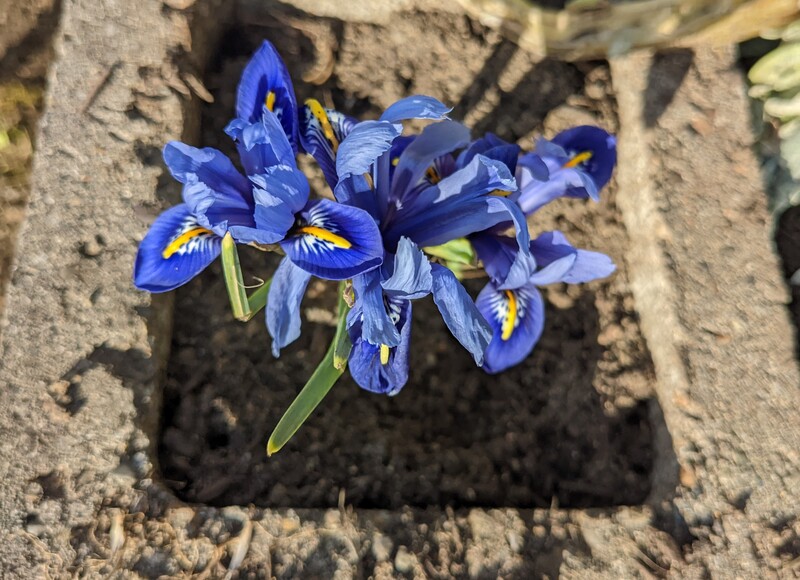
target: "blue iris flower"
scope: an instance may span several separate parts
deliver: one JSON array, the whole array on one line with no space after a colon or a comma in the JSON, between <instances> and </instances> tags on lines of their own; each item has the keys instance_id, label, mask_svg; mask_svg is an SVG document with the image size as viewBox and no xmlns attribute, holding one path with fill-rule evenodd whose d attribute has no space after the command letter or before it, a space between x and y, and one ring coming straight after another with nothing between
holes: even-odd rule
<instances>
[{"instance_id":1,"label":"blue iris flower","mask_svg":"<svg viewBox=\"0 0 800 580\"><path fill-rule=\"evenodd\" d=\"M544 324L544 302L537 287L558 282L581 283L605 277L614 272L615 266L607 255L574 248L559 231L544 233L529 243L528 259L520 260L520 243L494 229L490 229L471 236L470 240L490 279L476 300L476 305L492 327L493 338L485 354L484 370L490 373L500 372L519 363L529 355L540 338ZM596 199L601 188L609 181L616 159L614 138L601 129L594 127L579 127L559 134L552 142L540 141L535 152L524 155L518 160L509 155L502 157L510 169L515 169L520 191L516 200L527 215L554 199L565 196ZM498 156L495 148L490 155Z\"/></svg>"},{"instance_id":2,"label":"blue iris flower","mask_svg":"<svg viewBox=\"0 0 800 580\"><path fill-rule=\"evenodd\" d=\"M503 163L477 153L446 176L438 173L448 155L469 145L469 130L457 123L444 119L450 109L431 97L417 96L401 100L387 109L379 120L352 124L344 117L331 120L327 110L310 111L301 134L305 149L313 154L322 167L336 167L335 197L339 202L368 211L380 228L386 253L383 266L352 278L356 301L347 321L353 344L349 364L351 374L361 387L377 393L397 394L407 381L411 301L431 294L449 329L481 366L492 331L450 269L431 263L420 248L439 245L501 223L517 223L517 236L527 250L529 240L523 213L507 195L517 189L513 175ZM403 120L413 118L441 121L430 125L415 139L401 138Z\"/></svg>"},{"instance_id":3,"label":"blue iris flower","mask_svg":"<svg viewBox=\"0 0 800 580\"><path fill-rule=\"evenodd\" d=\"M244 68L237 90L236 107L236 116L242 123L251 124L259 122L265 108L276 115L294 151L297 152L299 143L298 108L293 85L286 66L275 48L270 42L265 40Z\"/></svg>"},{"instance_id":4,"label":"blue iris flower","mask_svg":"<svg viewBox=\"0 0 800 580\"><path fill-rule=\"evenodd\" d=\"M521 194L518 203L527 216L556 198L565 196L569 197L588 198L598 201L600 191L609 181L616 162L616 141L615 137L599 127L589 126L579 126L559 133L550 141L542 139L537 142L534 152L522 156L518 163L517 178ZM541 168L542 160L546 164L548 171L546 179L542 179Z\"/></svg>"},{"instance_id":5,"label":"blue iris flower","mask_svg":"<svg viewBox=\"0 0 800 580\"><path fill-rule=\"evenodd\" d=\"M237 118L225 129L236 141L242 165L247 175L243 176L223 153L211 148L197 149L178 142L169 143L164 149L164 159L173 176L183 184L183 203L165 212L157 219L140 245L134 271L134 281L137 287L154 292L167 291L186 283L212 262L219 255L222 236L229 232L237 243L263 245L279 244L286 255L274 275L267 308L267 326L273 337L273 348L275 352L299 336L299 302L311 275L334 280L347 279L379 266L384 258L379 229L372 217L363 210L324 199L309 200L309 183L296 166L293 150L276 115L264 107L260 119L252 124Z\"/></svg>"}]
</instances>

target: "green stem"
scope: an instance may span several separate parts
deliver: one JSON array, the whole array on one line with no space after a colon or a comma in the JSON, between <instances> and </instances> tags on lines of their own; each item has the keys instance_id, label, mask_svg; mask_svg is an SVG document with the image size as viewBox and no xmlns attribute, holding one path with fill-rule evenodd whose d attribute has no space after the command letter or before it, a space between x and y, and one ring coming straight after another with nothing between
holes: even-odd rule
<instances>
[{"instance_id":1,"label":"green stem","mask_svg":"<svg viewBox=\"0 0 800 580\"><path fill-rule=\"evenodd\" d=\"M350 307L345 300L346 282L341 282L339 286L338 315L338 320L336 333L333 344L334 344L333 364L336 369L343 371L346 367L352 346L349 334L347 330L347 315L350 311Z\"/></svg>"}]
</instances>

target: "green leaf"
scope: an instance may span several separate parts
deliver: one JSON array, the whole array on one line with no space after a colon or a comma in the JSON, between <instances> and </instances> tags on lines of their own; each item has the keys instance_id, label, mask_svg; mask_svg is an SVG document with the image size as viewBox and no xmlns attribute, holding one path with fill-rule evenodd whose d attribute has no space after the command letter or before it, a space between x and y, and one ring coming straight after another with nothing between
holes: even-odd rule
<instances>
[{"instance_id":1,"label":"green leaf","mask_svg":"<svg viewBox=\"0 0 800 580\"><path fill-rule=\"evenodd\" d=\"M336 334L333 342L334 346L333 364L336 369L344 371L352 348L352 343L346 327L347 318L350 308L345 298L346 282L341 282L339 286L338 319Z\"/></svg>"},{"instance_id":2,"label":"green leaf","mask_svg":"<svg viewBox=\"0 0 800 580\"><path fill-rule=\"evenodd\" d=\"M296 432L319 404L342 374L343 370L337 369L333 364L335 344L332 342L324 358L301 391L280 420L267 443L267 455L270 456L280 450Z\"/></svg>"},{"instance_id":3,"label":"green leaf","mask_svg":"<svg viewBox=\"0 0 800 580\"><path fill-rule=\"evenodd\" d=\"M252 314L250 308L245 286L243 280L236 244L229 232L223 237L221 248L221 254L223 273L227 289L231 307L234 317L239 320L249 320Z\"/></svg>"},{"instance_id":4,"label":"green leaf","mask_svg":"<svg viewBox=\"0 0 800 580\"><path fill-rule=\"evenodd\" d=\"M422 250L430 255L452 263L467 265L474 265L476 260L475 253L471 243L465 238L459 238L438 246L426 247Z\"/></svg>"}]
</instances>

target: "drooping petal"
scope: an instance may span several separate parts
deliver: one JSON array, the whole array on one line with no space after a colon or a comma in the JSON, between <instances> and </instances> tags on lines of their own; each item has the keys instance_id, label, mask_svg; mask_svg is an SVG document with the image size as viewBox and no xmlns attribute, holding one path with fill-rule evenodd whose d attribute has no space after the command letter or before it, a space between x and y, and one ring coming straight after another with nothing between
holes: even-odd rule
<instances>
[{"instance_id":1,"label":"drooping petal","mask_svg":"<svg viewBox=\"0 0 800 580\"><path fill-rule=\"evenodd\" d=\"M397 250L394 261L394 269L390 277L381 284L386 294L391 298L402 298L409 300L421 298L431 293L433 286L433 282L431 274L431 265L423 252L409 238L401 238Z\"/></svg>"},{"instance_id":2,"label":"drooping petal","mask_svg":"<svg viewBox=\"0 0 800 580\"><path fill-rule=\"evenodd\" d=\"M352 377L361 388L379 394L396 395L407 382L409 371L409 356L411 325L411 301L397 301L397 325L399 337L399 342L397 346L391 347L387 345L375 345L366 340L358 325L351 327L350 332L353 345L350 356L348 366Z\"/></svg>"},{"instance_id":3,"label":"drooping petal","mask_svg":"<svg viewBox=\"0 0 800 580\"><path fill-rule=\"evenodd\" d=\"M544 304L541 295L534 285L530 284L515 290L500 290L490 282L481 292L476 301L476 306L492 327L493 335L485 354L483 369L490 374L498 373L519 363L528 356L541 336L544 326Z\"/></svg>"},{"instance_id":4,"label":"drooping petal","mask_svg":"<svg viewBox=\"0 0 800 580\"><path fill-rule=\"evenodd\" d=\"M386 109L379 119L382 121L386 121L390 123L397 123L404 120L413 119L427 119L438 120L444 118L452 109L452 107L448 107L433 97L422 95L415 95L399 100Z\"/></svg>"},{"instance_id":5,"label":"drooping petal","mask_svg":"<svg viewBox=\"0 0 800 580\"><path fill-rule=\"evenodd\" d=\"M237 117L251 123L258 122L264 108L274 113L280 121L281 125L293 148L296 152L298 140L297 117L297 104L291 79L283 62L273 45L265 40L245 67L238 86L236 108Z\"/></svg>"},{"instance_id":6,"label":"drooping petal","mask_svg":"<svg viewBox=\"0 0 800 580\"><path fill-rule=\"evenodd\" d=\"M591 178L597 191L601 190L609 181L616 163L616 141L615 137L599 127L585 125L572 128L560 133L553 138L552 142L562 147L567 153L570 159L567 165L571 167L577 167L588 174Z\"/></svg>"},{"instance_id":7,"label":"drooping petal","mask_svg":"<svg viewBox=\"0 0 800 580\"><path fill-rule=\"evenodd\" d=\"M544 233L530 243L530 251L536 258L541 267L548 268L554 263L564 259L569 256L575 256L571 266L558 281L569 283L582 283L606 277L615 271L616 267L610 258L604 254L580 249L575 249L561 232L555 231Z\"/></svg>"},{"instance_id":8,"label":"drooping petal","mask_svg":"<svg viewBox=\"0 0 800 580\"><path fill-rule=\"evenodd\" d=\"M176 180L184 184L183 198L190 211L202 226L215 232L222 237L227 230L229 220L238 223L252 214L253 202L250 183L236 169L230 159L218 150L211 148L198 149L174 140L166 145L163 152L165 163Z\"/></svg>"},{"instance_id":9,"label":"drooping petal","mask_svg":"<svg viewBox=\"0 0 800 580\"><path fill-rule=\"evenodd\" d=\"M382 154L390 150L392 143L400 134L402 127L396 124L385 121L363 121L355 126L341 144L337 153L336 164L337 175L341 178L350 175L362 175L369 172L372 165Z\"/></svg>"},{"instance_id":10,"label":"drooping petal","mask_svg":"<svg viewBox=\"0 0 800 580\"><path fill-rule=\"evenodd\" d=\"M293 264L289 258L283 258L273 276L269 291L266 309L266 322L268 330L273 340L272 345L273 356L278 357L281 349L290 344L300 336L301 321L300 310L300 304L311 275L302 269Z\"/></svg>"},{"instance_id":11,"label":"drooping petal","mask_svg":"<svg viewBox=\"0 0 800 580\"><path fill-rule=\"evenodd\" d=\"M402 235L406 236L422 247L441 245L451 240L484 230L502 222L512 220L511 216L505 211L499 211L499 205L488 199L503 199L489 194L497 190L514 191L517 184L505 165L478 154L468 166L455 172L438 183L421 192L410 204L406 204L395 212L391 222L384 225L384 241L388 248L394 247Z\"/></svg>"},{"instance_id":12,"label":"drooping petal","mask_svg":"<svg viewBox=\"0 0 800 580\"><path fill-rule=\"evenodd\" d=\"M241 119L233 119L224 130L235 142L246 174L250 176L263 173L273 166L282 165L296 167L295 154L279 121L273 113L265 109L261 118L254 123L250 123Z\"/></svg>"},{"instance_id":13,"label":"drooping petal","mask_svg":"<svg viewBox=\"0 0 800 580\"><path fill-rule=\"evenodd\" d=\"M174 289L188 282L215 260L220 253L221 238L209 230L201 226L184 203L164 211L154 222L139 247L135 262L133 275L134 285L140 289L155 293L164 292Z\"/></svg>"},{"instance_id":14,"label":"drooping petal","mask_svg":"<svg viewBox=\"0 0 800 580\"><path fill-rule=\"evenodd\" d=\"M373 218L363 210L324 199L310 201L298 216L303 224L294 228L281 244L288 257L298 266L318 277L335 280L343 280L380 266L383 258L383 247L379 230Z\"/></svg>"},{"instance_id":15,"label":"drooping petal","mask_svg":"<svg viewBox=\"0 0 800 580\"><path fill-rule=\"evenodd\" d=\"M427 126L405 149L400 156L393 175L390 199L402 205L405 193L413 186L428 172L436 159L468 144L470 136L469 129L459 123L452 121L444 121Z\"/></svg>"},{"instance_id":16,"label":"drooping petal","mask_svg":"<svg viewBox=\"0 0 800 580\"><path fill-rule=\"evenodd\" d=\"M390 347L396 347L400 342L400 335L387 307L388 303L380 283L381 275L379 270L375 269L353 278L353 286L356 298L355 305L348 315L348 328L353 328L357 326L361 329L357 334L361 335L363 339L375 346L384 344Z\"/></svg>"},{"instance_id":17,"label":"drooping petal","mask_svg":"<svg viewBox=\"0 0 800 580\"><path fill-rule=\"evenodd\" d=\"M461 284L450 270L438 264L434 264L432 272L433 282L433 294L434 300L448 328L454 336L474 358L478 366L482 366L484 362L484 354L492 338L492 329L469 295Z\"/></svg>"},{"instance_id":18,"label":"drooping petal","mask_svg":"<svg viewBox=\"0 0 800 580\"><path fill-rule=\"evenodd\" d=\"M356 124L356 120L332 109L324 108L317 100L309 99L305 103L300 115L300 138L303 149L309 154L313 156L319 165L331 189L335 188L338 182L338 176L336 170L336 158L339 146Z\"/></svg>"}]
</instances>

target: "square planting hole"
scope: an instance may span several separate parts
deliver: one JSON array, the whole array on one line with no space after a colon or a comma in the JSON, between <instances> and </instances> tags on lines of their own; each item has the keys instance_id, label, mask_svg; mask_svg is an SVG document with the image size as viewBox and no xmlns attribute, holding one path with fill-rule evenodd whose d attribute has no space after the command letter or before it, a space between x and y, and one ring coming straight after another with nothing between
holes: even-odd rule
<instances>
[{"instance_id":1,"label":"square planting hole","mask_svg":"<svg viewBox=\"0 0 800 580\"><path fill-rule=\"evenodd\" d=\"M539 212L531 221L534 233L560 228L576 246L607 252L620 268L611 279L582 286L555 285L546 289L546 331L531 357L516 368L496 376L485 375L447 331L430 299L414 302L410 380L402 392L393 398L362 391L346 374L288 445L272 459L264 454L269 433L321 359L334 333L336 283L313 281L302 305L303 336L274 360L262 314L245 325L232 319L219 267L215 265L177 293L172 349L166 380L159 457L163 479L183 500L214 505L251 504L268 507L336 507L342 491L348 504L364 508L396 508L403 506L593 507L643 503L649 492L654 453L650 409L654 376L629 289L624 258L628 242L615 205L613 182L600 203L564 199ZM239 27L226 36L205 81L217 100L203 112L202 146L216 146L236 157L222 129L233 114L235 87L244 64L263 38L272 40L286 60L300 101L311 96L359 118L374 118L395 99L411 93L429 93L456 107L451 117L475 127L475 135L491 130L530 149L533 135L551 136L569 125L595 123L616 130L615 107L606 63L535 62L489 31L461 17L404 16L392 29L322 20L289 13L255 27ZM276 256L245 247L239 249L246 276L270 277L277 263ZM485 282L470 279L466 287L474 297ZM311 183L324 188L320 174Z\"/></svg>"}]
</instances>

